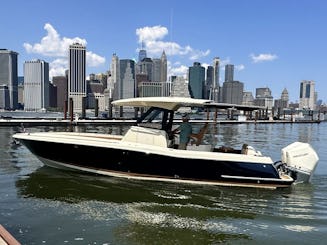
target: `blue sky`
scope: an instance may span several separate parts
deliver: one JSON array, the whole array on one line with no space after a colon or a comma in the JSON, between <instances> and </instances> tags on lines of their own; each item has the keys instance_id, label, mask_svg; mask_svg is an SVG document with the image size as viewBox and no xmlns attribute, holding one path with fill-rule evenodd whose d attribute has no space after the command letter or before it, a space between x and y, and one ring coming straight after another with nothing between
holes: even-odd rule
<instances>
[{"instance_id":1,"label":"blue sky","mask_svg":"<svg viewBox=\"0 0 327 245\"><path fill-rule=\"evenodd\" d=\"M137 58L142 39L149 57L159 58L164 48L169 64L169 74L185 75L188 67L196 61L201 62L204 66L211 65L214 57L219 57L222 63L220 81L224 81L224 64L234 64L235 70L234 79L244 83L246 91L252 91L254 96L256 87L270 87L274 98L279 98L284 87L288 90L292 102L298 101L300 81L305 80L315 80L319 98L327 103L327 33L326 29L327 19L327 1L321 0L206 0L199 1L175 0L156 1L152 0L135 1L85 0L76 1L66 0L47 1L35 0L24 1L10 0L1 2L0 29L0 47L19 52L19 75L23 75L23 62L32 59L42 59L50 63L50 75L62 75L67 66L67 49L69 44L77 40L87 45L87 74L105 72L109 69L112 54L116 53L120 59Z\"/></svg>"}]
</instances>

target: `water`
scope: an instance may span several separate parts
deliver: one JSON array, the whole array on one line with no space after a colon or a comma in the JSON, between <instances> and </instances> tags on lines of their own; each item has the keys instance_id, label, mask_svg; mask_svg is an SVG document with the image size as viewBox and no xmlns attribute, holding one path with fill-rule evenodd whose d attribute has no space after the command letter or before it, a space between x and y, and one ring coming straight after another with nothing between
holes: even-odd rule
<instances>
[{"instance_id":1,"label":"water","mask_svg":"<svg viewBox=\"0 0 327 245\"><path fill-rule=\"evenodd\" d=\"M280 149L293 141L309 142L317 150L320 160L312 184L299 184L289 189L277 190L266 190L246 188L215 187L129 180L82 174L46 167L23 146L11 145L11 136L18 128L0 128L0 223L4 226L23 244L183 244L274 244L282 242L284 244L325 244L327 237L327 149L325 145L327 141L327 123L320 124L277 124L221 125L215 130L211 131L212 135L217 134L217 145L239 147L245 142L260 150L264 154L271 155L274 160L280 160ZM75 130L92 132L96 131L125 133L126 128L104 127L75 128ZM63 130L49 127L28 128L31 131Z\"/></svg>"}]
</instances>

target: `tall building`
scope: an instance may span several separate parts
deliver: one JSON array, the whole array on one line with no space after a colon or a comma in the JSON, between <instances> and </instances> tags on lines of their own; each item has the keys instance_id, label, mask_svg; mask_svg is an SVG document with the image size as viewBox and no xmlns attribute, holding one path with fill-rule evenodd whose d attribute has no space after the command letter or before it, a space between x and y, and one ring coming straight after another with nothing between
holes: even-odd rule
<instances>
[{"instance_id":1,"label":"tall building","mask_svg":"<svg viewBox=\"0 0 327 245\"><path fill-rule=\"evenodd\" d=\"M215 57L213 61L214 77L214 87L218 87L220 86L219 82L220 72L220 59L219 57Z\"/></svg>"},{"instance_id":2,"label":"tall building","mask_svg":"<svg viewBox=\"0 0 327 245\"><path fill-rule=\"evenodd\" d=\"M244 105L253 106L254 104L254 99L252 93L253 92L245 91L243 92L243 96L242 105Z\"/></svg>"},{"instance_id":3,"label":"tall building","mask_svg":"<svg viewBox=\"0 0 327 245\"><path fill-rule=\"evenodd\" d=\"M221 102L222 98L220 98L221 96L220 97L221 92L219 80L220 80L220 59L219 57L215 57L213 60L213 83L211 89L210 87L210 92L209 99L211 99L217 102Z\"/></svg>"},{"instance_id":4,"label":"tall building","mask_svg":"<svg viewBox=\"0 0 327 245\"><path fill-rule=\"evenodd\" d=\"M172 77L171 80L171 96L174 97L191 97L190 94L188 87L188 81L184 80L186 79L182 77Z\"/></svg>"},{"instance_id":5,"label":"tall building","mask_svg":"<svg viewBox=\"0 0 327 245\"><path fill-rule=\"evenodd\" d=\"M73 103L74 111L82 111L82 104L83 98L85 98L87 94L86 79L86 48L83 44L75 43L69 46L69 64L68 87L68 97L73 99Z\"/></svg>"},{"instance_id":6,"label":"tall building","mask_svg":"<svg viewBox=\"0 0 327 245\"><path fill-rule=\"evenodd\" d=\"M135 97L136 92L135 71L135 64L134 60L128 59L122 59L119 61L120 65L120 82L117 87L118 91L118 98L121 99L127 98L131 98Z\"/></svg>"},{"instance_id":7,"label":"tall building","mask_svg":"<svg viewBox=\"0 0 327 245\"><path fill-rule=\"evenodd\" d=\"M49 64L42 60L35 60L31 61L26 61L24 64L24 111L38 111L47 109L49 106L49 76Z\"/></svg>"},{"instance_id":8,"label":"tall building","mask_svg":"<svg viewBox=\"0 0 327 245\"><path fill-rule=\"evenodd\" d=\"M241 105L243 101L243 96L244 84L241 82L237 81L234 81L230 82L224 82L222 87L223 101L224 103L228 103Z\"/></svg>"},{"instance_id":9,"label":"tall building","mask_svg":"<svg viewBox=\"0 0 327 245\"><path fill-rule=\"evenodd\" d=\"M23 109L24 101L24 77L22 76L18 76L18 109Z\"/></svg>"},{"instance_id":10,"label":"tall building","mask_svg":"<svg viewBox=\"0 0 327 245\"><path fill-rule=\"evenodd\" d=\"M156 58L152 60L153 62L153 77L152 75L153 79L152 82L161 82L161 78L162 64L161 59Z\"/></svg>"},{"instance_id":11,"label":"tall building","mask_svg":"<svg viewBox=\"0 0 327 245\"><path fill-rule=\"evenodd\" d=\"M1 84L0 85L0 109L6 109L6 110L10 109L9 90L7 85Z\"/></svg>"},{"instance_id":12,"label":"tall building","mask_svg":"<svg viewBox=\"0 0 327 245\"><path fill-rule=\"evenodd\" d=\"M159 97L157 96L164 97L168 97L170 94L170 83L166 82L152 82L142 81L138 86L138 91L139 97Z\"/></svg>"},{"instance_id":13,"label":"tall building","mask_svg":"<svg viewBox=\"0 0 327 245\"><path fill-rule=\"evenodd\" d=\"M309 81L305 80L300 83L300 97L299 108L302 109L306 109L315 110L316 108L317 93L315 91L315 82L313 81Z\"/></svg>"},{"instance_id":14,"label":"tall building","mask_svg":"<svg viewBox=\"0 0 327 245\"><path fill-rule=\"evenodd\" d=\"M148 57L145 57L137 63L136 72L136 74L140 74L144 75L145 74L147 75L147 79L148 81L157 82L167 82L167 58L165 53L164 50L160 58L154 58L152 59Z\"/></svg>"},{"instance_id":15,"label":"tall building","mask_svg":"<svg viewBox=\"0 0 327 245\"><path fill-rule=\"evenodd\" d=\"M205 91L204 98L207 99L211 99L211 98L210 94L212 90L211 89L213 88L214 72L213 66L208 66L206 72L206 78Z\"/></svg>"},{"instance_id":16,"label":"tall building","mask_svg":"<svg viewBox=\"0 0 327 245\"><path fill-rule=\"evenodd\" d=\"M165 53L165 52L164 50L161 56L161 70L160 75L161 73L161 77L160 81L163 82L167 82L167 57Z\"/></svg>"},{"instance_id":17,"label":"tall building","mask_svg":"<svg viewBox=\"0 0 327 245\"><path fill-rule=\"evenodd\" d=\"M230 64L227 64L225 67L225 82L229 82L234 81L234 65Z\"/></svg>"},{"instance_id":18,"label":"tall building","mask_svg":"<svg viewBox=\"0 0 327 245\"><path fill-rule=\"evenodd\" d=\"M49 107L52 108L57 108L57 88L53 83L49 83Z\"/></svg>"},{"instance_id":19,"label":"tall building","mask_svg":"<svg viewBox=\"0 0 327 245\"><path fill-rule=\"evenodd\" d=\"M202 65L198 62L194 62L192 67L189 67L189 88L190 94L192 98L202 99L204 98L205 80L205 68L201 66Z\"/></svg>"},{"instance_id":20,"label":"tall building","mask_svg":"<svg viewBox=\"0 0 327 245\"><path fill-rule=\"evenodd\" d=\"M284 88L284 90L282 92L281 96L281 100L286 101L287 101L287 105L289 101L289 94L286 88Z\"/></svg>"},{"instance_id":21,"label":"tall building","mask_svg":"<svg viewBox=\"0 0 327 245\"><path fill-rule=\"evenodd\" d=\"M141 42L141 50L140 48L139 53L138 62L140 62L145 58L147 58L147 54L145 49L144 48L144 42Z\"/></svg>"},{"instance_id":22,"label":"tall building","mask_svg":"<svg viewBox=\"0 0 327 245\"><path fill-rule=\"evenodd\" d=\"M266 87L262 88L256 88L256 98L261 98L268 97L272 96L272 92L271 92L270 88Z\"/></svg>"},{"instance_id":23,"label":"tall building","mask_svg":"<svg viewBox=\"0 0 327 245\"><path fill-rule=\"evenodd\" d=\"M107 88L109 92L109 98L113 98L114 100L119 99L119 88L118 88L120 81L120 65L118 56L114 53L112 57L110 71L110 75L109 80L107 84Z\"/></svg>"},{"instance_id":24,"label":"tall building","mask_svg":"<svg viewBox=\"0 0 327 245\"><path fill-rule=\"evenodd\" d=\"M282 92L281 97L280 99L276 99L274 102L274 107L277 111L278 115L280 115L284 109L288 108L289 102L289 95L287 89L285 88Z\"/></svg>"},{"instance_id":25,"label":"tall building","mask_svg":"<svg viewBox=\"0 0 327 245\"><path fill-rule=\"evenodd\" d=\"M5 101L9 101L9 108L7 109L17 109L18 107L18 64L17 66L18 60L18 53L5 49L0 49L0 84L4 85L6 86L8 90L7 92L2 94L4 96L9 96L9 98L1 98L0 96L0 100L2 99Z\"/></svg>"},{"instance_id":26,"label":"tall building","mask_svg":"<svg viewBox=\"0 0 327 245\"><path fill-rule=\"evenodd\" d=\"M65 101L68 101L68 84L67 77L65 76L53 76L52 78L52 82L54 86L55 86L57 91L56 92L57 97L56 99L57 103L56 107L62 110L63 110L65 105Z\"/></svg>"},{"instance_id":27,"label":"tall building","mask_svg":"<svg viewBox=\"0 0 327 245\"><path fill-rule=\"evenodd\" d=\"M257 106L261 106L265 107L269 109L272 109L273 105L273 98L271 90L267 87L263 88L256 88L256 96L254 102L255 105Z\"/></svg>"},{"instance_id":28,"label":"tall building","mask_svg":"<svg viewBox=\"0 0 327 245\"><path fill-rule=\"evenodd\" d=\"M108 76L108 74L106 73L100 73L95 75L95 80L96 80L100 81L103 85L104 88L107 88L108 84L107 86Z\"/></svg>"},{"instance_id":29,"label":"tall building","mask_svg":"<svg viewBox=\"0 0 327 245\"><path fill-rule=\"evenodd\" d=\"M146 74L148 78L149 81L154 81L154 67L153 62L151 58L145 58L137 65L139 66L138 70L138 74Z\"/></svg>"}]
</instances>

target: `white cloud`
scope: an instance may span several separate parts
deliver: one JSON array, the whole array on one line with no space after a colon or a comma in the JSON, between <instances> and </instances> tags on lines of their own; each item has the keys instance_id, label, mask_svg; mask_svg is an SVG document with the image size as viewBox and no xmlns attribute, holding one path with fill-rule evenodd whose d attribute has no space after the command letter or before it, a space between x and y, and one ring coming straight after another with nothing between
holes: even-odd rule
<instances>
[{"instance_id":1,"label":"white cloud","mask_svg":"<svg viewBox=\"0 0 327 245\"><path fill-rule=\"evenodd\" d=\"M209 68L207 67L212 65L211 64L205 63L201 63L201 67L202 65L205 69Z\"/></svg>"},{"instance_id":2,"label":"white cloud","mask_svg":"<svg viewBox=\"0 0 327 245\"><path fill-rule=\"evenodd\" d=\"M97 67L97 66L105 63L105 58L98 55L90 51L87 51L86 54L86 62L88 66L93 67Z\"/></svg>"},{"instance_id":3,"label":"white cloud","mask_svg":"<svg viewBox=\"0 0 327 245\"><path fill-rule=\"evenodd\" d=\"M143 45L143 47L147 52L149 56L155 56L159 57L164 49L167 55L174 56L187 56L190 60L194 60L202 58L207 56L210 54L210 50L206 50L204 51L195 49L188 45L182 46L175 42L168 41L164 41L164 39L168 34L168 28L161 26L154 26L150 27L146 26L141 28L136 29L136 34L138 37L138 42Z\"/></svg>"},{"instance_id":4,"label":"white cloud","mask_svg":"<svg viewBox=\"0 0 327 245\"><path fill-rule=\"evenodd\" d=\"M73 38L69 38L65 37L61 38L58 32L54 29L52 25L46 22L44 28L47 32L46 36L43 37L39 43L32 44L28 43L24 43L23 45L27 53L38 54L53 60L45 60L49 62L50 70L50 77L58 75L64 75L64 71L68 68L68 52L69 46L73 43L80 43L86 46L87 42L86 40L78 37ZM94 53L90 51L86 51L86 66L96 67L105 63L105 58Z\"/></svg>"},{"instance_id":5,"label":"white cloud","mask_svg":"<svg viewBox=\"0 0 327 245\"><path fill-rule=\"evenodd\" d=\"M68 59L63 58L59 58L54 60L53 60L49 66L49 74L50 78L54 76L63 75L65 75L65 70L69 69L68 68Z\"/></svg>"},{"instance_id":6,"label":"white cloud","mask_svg":"<svg viewBox=\"0 0 327 245\"><path fill-rule=\"evenodd\" d=\"M209 55L210 51L209 49L204 51L195 49L188 45L183 46L175 42L169 41L164 41L168 34L168 29L163 26L158 25L156 26L148 26L136 29L136 34L138 37L138 44L146 50L149 57L160 57L163 51L169 56L170 60L178 60L171 64L168 65L168 75L172 75L185 76L188 71L188 67L181 64L180 60L187 58L189 61L193 61L198 60Z\"/></svg>"},{"instance_id":7,"label":"white cloud","mask_svg":"<svg viewBox=\"0 0 327 245\"><path fill-rule=\"evenodd\" d=\"M278 58L278 56L274 54L260 54L258 55L250 54L250 58L251 58L253 63L258 63L268 61L272 61Z\"/></svg>"},{"instance_id":8,"label":"white cloud","mask_svg":"<svg viewBox=\"0 0 327 245\"><path fill-rule=\"evenodd\" d=\"M183 65L176 67L171 67L170 72L171 74L169 75L185 76L183 75L188 74L188 70L189 68L187 66Z\"/></svg>"},{"instance_id":9,"label":"white cloud","mask_svg":"<svg viewBox=\"0 0 327 245\"><path fill-rule=\"evenodd\" d=\"M236 65L235 68L237 71L241 71L245 69L245 66L242 64L238 65Z\"/></svg>"},{"instance_id":10,"label":"white cloud","mask_svg":"<svg viewBox=\"0 0 327 245\"><path fill-rule=\"evenodd\" d=\"M168 29L166 27L158 26L154 26L152 27L145 27L136 29L136 34L139 38L139 43L143 42L146 43L153 41L160 40L164 38L168 33Z\"/></svg>"},{"instance_id":11,"label":"white cloud","mask_svg":"<svg viewBox=\"0 0 327 245\"><path fill-rule=\"evenodd\" d=\"M222 60L220 60L220 67L224 69L225 69L225 65L230 64L231 64L231 60L230 57L228 57Z\"/></svg>"}]
</instances>

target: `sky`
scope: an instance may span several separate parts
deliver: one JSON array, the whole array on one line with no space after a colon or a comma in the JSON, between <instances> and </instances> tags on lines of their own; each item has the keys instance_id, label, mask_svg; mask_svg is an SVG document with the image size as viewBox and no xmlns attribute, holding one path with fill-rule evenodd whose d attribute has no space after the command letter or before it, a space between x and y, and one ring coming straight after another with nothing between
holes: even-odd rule
<instances>
[{"instance_id":1,"label":"sky","mask_svg":"<svg viewBox=\"0 0 327 245\"><path fill-rule=\"evenodd\" d=\"M299 102L299 89L301 80L314 80L319 99L327 103L327 0L204 0L200 1L180 0L168 0L162 1L146 0L138 1L128 0L122 1L100 0L60 0L52 1L30 0L3 0L1 4L0 27L0 47L18 52L18 75L23 76L23 65L25 61L40 59L50 63L50 76L63 75L68 66L68 46L76 41L87 46L87 73L105 73L110 69L111 58L114 53L121 59L138 59L138 51L143 46L150 58L159 58L164 50L167 56L169 75L186 76L188 67L192 66L194 62L199 62L205 67L213 64L214 57L219 57L221 62L220 75L220 86L224 80L224 68L226 64L234 64L234 79L244 83L244 90L252 92L255 97L255 87L270 87L274 99L279 99L283 90L287 89L292 102Z\"/></svg>"}]
</instances>

